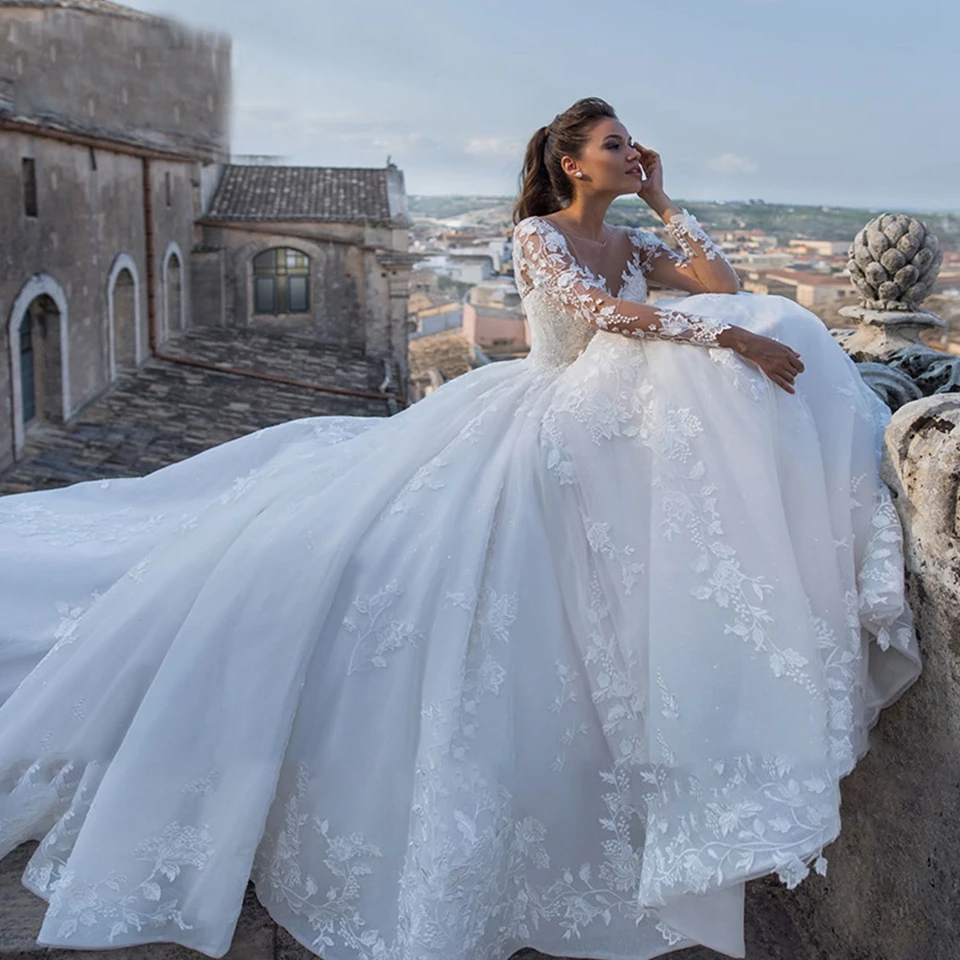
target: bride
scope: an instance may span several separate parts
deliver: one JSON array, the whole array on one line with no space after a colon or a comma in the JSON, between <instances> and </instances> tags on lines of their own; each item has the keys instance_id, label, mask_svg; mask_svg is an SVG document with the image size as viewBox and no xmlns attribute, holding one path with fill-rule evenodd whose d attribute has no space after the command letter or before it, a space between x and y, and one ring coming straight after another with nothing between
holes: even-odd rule
<instances>
[{"instance_id":1,"label":"bride","mask_svg":"<svg viewBox=\"0 0 960 960\"><path fill-rule=\"evenodd\" d=\"M40 841L22 879L48 905L38 943L85 950L169 940L217 958L229 949L248 880L275 921L325 960L504 960L524 945L560 956L640 960L698 944L742 958L744 882L774 872L790 887L827 868L823 850L839 834L839 783L868 748L868 729L921 671L910 610L904 599L901 527L877 468L888 412L817 317L787 299L739 293L735 272L693 217L666 197L658 154L637 144L605 101L584 99L535 134L527 149L514 238L515 274L533 337L529 357L474 369L393 418L320 417L296 420L251 434L140 478L106 480L0 499L0 857L26 841ZM682 256L646 232L604 223L612 199L635 192L664 220ZM646 305L648 282L691 294Z\"/></svg>"}]
</instances>

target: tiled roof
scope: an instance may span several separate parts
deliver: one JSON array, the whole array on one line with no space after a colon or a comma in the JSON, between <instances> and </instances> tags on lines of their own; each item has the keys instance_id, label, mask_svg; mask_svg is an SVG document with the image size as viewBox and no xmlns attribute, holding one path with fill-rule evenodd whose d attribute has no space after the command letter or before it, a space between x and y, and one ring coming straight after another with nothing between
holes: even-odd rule
<instances>
[{"instance_id":1,"label":"tiled roof","mask_svg":"<svg viewBox=\"0 0 960 960\"><path fill-rule=\"evenodd\" d=\"M437 370L444 380L449 380L461 375L478 365L472 348L461 328L455 328L411 339L408 345L409 372L411 381L427 376L431 369Z\"/></svg>"},{"instance_id":2,"label":"tiled roof","mask_svg":"<svg viewBox=\"0 0 960 960\"><path fill-rule=\"evenodd\" d=\"M812 286L850 286L852 283L849 277L841 274L822 274L811 271L781 269L767 272L767 277L789 283L797 283Z\"/></svg>"},{"instance_id":3,"label":"tiled roof","mask_svg":"<svg viewBox=\"0 0 960 960\"><path fill-rule=\"evenodd\" d=\"M214 220L243 221L385 222L404 215L402 176L396 167L375 168L300 167L280 166L227 165L207 216Z\"/></svg>"},{"instance_id":4,"label":"tiled roof","mask_svg":"<svg viewBox=\"0 0 960 960\"><path fill-rule=\"evenodd\" d=\"M154 16L135 9L105 0L0 0L0 7L47 8L57 8L133 19L156 20Z\"/></svg>"},{"instance_id":5,"label":"tiled roof","mask_svg":"<svg viewBox=\"0 0 960 960\"><path fill-rule=\"evenodd\" d=\"M261 428L296 419L319 416L386 416L389 408L383 400L315 391L307 388L180 365L150 357L138 369L121 371L111 390L87 406L67 424L45 424L43 430L28 434L22 457L0 474L0 495L96 479L145 474ZM383 376L383 364L352 351L323 346L295 334L201 325L174 335L164 346L170 355L337 387L376 391ZM5 893L0 910L0 927L5 935L7 901ZM0 957L8 960L8 939L0 939ZM0 877L0 889L7 890Z\"/></svg>"}]
</instances>

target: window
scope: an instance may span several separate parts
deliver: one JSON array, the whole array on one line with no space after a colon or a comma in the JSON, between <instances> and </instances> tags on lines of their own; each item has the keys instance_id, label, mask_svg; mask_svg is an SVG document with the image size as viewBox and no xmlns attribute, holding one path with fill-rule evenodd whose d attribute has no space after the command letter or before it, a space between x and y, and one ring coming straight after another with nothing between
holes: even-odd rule
<instances>
[{"instance_id":1,"label":"window","mask_svg":"<svg viewBox=\"0 0 960 960\"><path fill-rule=\"evenodd\" d=\"M303 314L310 312L310 259L304 254L290 248L275 248L259 254L254 260L254 314Z\"/></svg>"},{"instance_id":2,"label":"window","mask_svg":"<svg viewBox=\"0 0 960 960\"><path fill-rule=\"evenodd\" d=\"M172 181L170 172L165 172L165 195L166 207L169 208L172 206Z\"/></svg>"},{"instance_id":3,"label":"window","mask_svg":"<svg viewBox=\"0 0 960 960\"><path fill-rule=\"evenodd\" d=\"M36 170L35 160L31 158L22 158L22 175L24 202L24 212L27 217L38 217Z\"/></svg>"}]
</instances>

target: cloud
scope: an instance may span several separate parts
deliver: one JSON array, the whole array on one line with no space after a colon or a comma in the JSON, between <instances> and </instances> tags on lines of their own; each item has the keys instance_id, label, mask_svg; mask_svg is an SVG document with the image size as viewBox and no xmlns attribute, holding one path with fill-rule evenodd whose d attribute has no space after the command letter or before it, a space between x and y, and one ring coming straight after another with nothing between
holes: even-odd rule
<instances>
[{"instance_id":1,"label":"cloud","mask_svg":"<svg viewBox=\"0 0 960 960\"><path fill-rule=\"evenodd\" d=\"M465 153L477 157L501 159L506 158L519 160L523 156L524 144L515 137L485 137L468 139L464 146Z\"/></svg>"},{"instance_id":2,"label":"cloud","mask_svg":"<svg viewBox=\"0 0 960 960\"><path fill-rule=\"evenodd\" d=\"M740 156L734 153L725 153L708 161L707 166L713 171L725 174L752 174L758 172L759 166L748 158Z\"/></svg>"}]
</instances>

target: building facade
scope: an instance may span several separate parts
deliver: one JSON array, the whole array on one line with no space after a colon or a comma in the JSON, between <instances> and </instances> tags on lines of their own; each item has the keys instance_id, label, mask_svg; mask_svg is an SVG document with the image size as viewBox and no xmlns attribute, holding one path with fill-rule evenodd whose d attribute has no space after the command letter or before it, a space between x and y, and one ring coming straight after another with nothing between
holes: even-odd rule
<instances>
[{"instance_id":1,"label":"building facade","mask_svg":"<svg viewBox=\"0 0 960 960\"><path fill-rule=\"evenodd\" d=\"M107 389L122 368L138 366L175 334L196 323L299 330L320 341L385 361L394 388L405 389L407 370L407 299L410 268L403 174L393 165L381 170L243 167L229 164L230 37L195 30L103 0L0 0L0 355L0 470L19 456L27 436L47 422L63 422Z\"/></svg>"},{"instance_id":2,"label":"building facade","mask_svg":"<svg viewBox=\"0 0 960 960\"><path fill-rule=\"evenodd\" d=\"M139 364L149 353L151 344L188 325L190 314L189 260L202 181L227 152L231 42L226 37L183 30L179 25L100 0L63 0L45 3L4 0L0 6L0 135L0 369L0 467L17 457L28 431L47 421L62 422L108 387L121 367Z\"/></svg>"},{"instance_id":3,"label":"building facade","mask_svg":"<svg viewBox=\"0 0 960 960\"><path fill-rule=\"evenodd\" d=\"M407 376L408 297L411 266L419 259L409 254L409 223L402 172L392 164L382 169L227 165L222 172L211 204L199 222L203 240L194 255L194 292L198 321L306 333L324 345L363 351L366 356L391 361L400 380Z\"/></svg>"}]
</instances>

